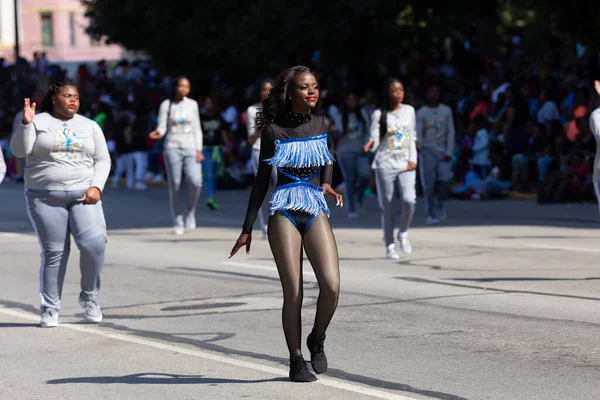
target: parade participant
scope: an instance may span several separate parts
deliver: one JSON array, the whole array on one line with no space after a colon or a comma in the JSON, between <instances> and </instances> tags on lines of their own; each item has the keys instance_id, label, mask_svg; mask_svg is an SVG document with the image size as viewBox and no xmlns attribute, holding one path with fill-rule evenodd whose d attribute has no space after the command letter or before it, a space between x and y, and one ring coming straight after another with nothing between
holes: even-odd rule
<instances>
[{"instance_id":1,"label":"parade participant","mask_svg":"<svg viewBox=\"0 0 600 400\"><path fill-rule=\"evenodd\" d=\"M278 170L277 184L271 201L268 234L268 239L280 276L283 292L282 322L290 357L290 380L296 382L309 382L317 379L308 369L301 350L302 262L304 249L317 277L320 289L314 326L307 339L314 371L319 374L327 370L328 365L324 350L326 331L337 307L339 290L339 262L336 242L329 221L329 211L324 195L334 198L337 205L342 205L342 197L331 188L331 180L334 160L330 153L332 142L328 134L329 122L325 117L312 115L310 111L316 107L319 96L319 87L316 77L307 67L297 66L284 71L278 78L274 87L258 114L256 127L261 139L260 161L256 180L253 186L242 231L231 252L230 258L243 246L250 251L252 226L268 190L272 167Z\"/></svg>"},{"instance_id":2,"label":"parade participant","mask_svg":"<svg viewBox=\"0 0 600 400\"><path fill-rule=\"evenodd\" d=\"M107 235L101 199L101 194L110 171L111 162L104 135L97 123L78 114L79 106L79 93L73 82L62 80L51 86L43 101L41 114L35 115L36 103L30 103L30 99L24 99L22 122L11 141L12 152L18 157L26 157L27 167L25 173L26 202L28 214L38 237L42 252L40 279L41 311L41 327L57 327L62 295L62 290L70 249L70 238L72 234L80 251L81 289L78 302L85 309L85 318L92 322L100 322L103 316L97 301L100 284L100 275L104 264Z\"/></svg>"},{"instance_id":3,"label":"parade participant","mask_svg":"<svg viewBox=\"0 0 600 400\"><path fill-rule=\"evenodd\" d=\"M374 112L372 117L371 132L371 138L364 148L364 152L375 151L375 155L372 167L375 171L378 200L382 215L382 226L386 248L386 258L391 259L400 259L396 250L393 231L396 217L396 207L395 188L399 187L402 206L398 236L401 251L405 254L409 254L413 251L408 236L408 230L414 213L416 200L416 167L417 163L416 136L416 120L414 107L403 103L405 94L403 83L396 79L391 79L387 86L387 102L385 107Z\"/></svg>"},{"instance_id":4,"label":"parade participant","mask_svg":"<svg viewBox=\"0 0 600 400\"><path fill-rule=\"evenodd\" d=\"M203 135L200 122L200 114L197 102L187 97L191 89L190 81L185 77L177 77L175 82L173 95L171 99L164 100L160 106L157 129L150 133L150 139L160 139L166 135L164 147L165 161L168 180L171 212L173 220L173 232L178 235L184 234L184 229L195 229L196 225L195 211L202 187L202 176L200 163L204 161L203 150ZM184 212L181 202L182 182L183 173L188 181L188 196L187 207Z\"/></svg>"}]
</instances>

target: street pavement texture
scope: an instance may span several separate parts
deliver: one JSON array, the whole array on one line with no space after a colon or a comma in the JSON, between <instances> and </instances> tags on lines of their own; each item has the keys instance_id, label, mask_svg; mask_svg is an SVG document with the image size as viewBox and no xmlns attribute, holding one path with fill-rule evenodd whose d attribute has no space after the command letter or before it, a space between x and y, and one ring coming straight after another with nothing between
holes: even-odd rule
<instances>
[{"instance_id":1,"label":"street pavement texture","mask_svg":"<svg viewBox=\"0 0 600 400\"><path fill-rule=\"evenodd\" d=\"M78 251L72 250L63 293L59 328L39 329L39 247L26 214L22 184L3 184L0 189L0 399L395 399L402 400L419 399L600 399L600 263L598 207L594 204L538 205L531 201L447 202L448 220L435 228L426 226L422 199L418 199L417 212L409 235L414 253L396 261L386 260L376 198L368 198L360 219L350 220L333 203L331 220L338 243L341 273L341 297L325 343L330 369L313 384L296 384L288 382L288 357L281 324L281 287L268 245L257 229L249 256L242 249L232 260L227 257L240 231L249 191L217 192L222 208L215 212L204 207L202 199L197 212L199 228L180 237L171 234L166 188L153 188L144 192L106 189L103 200L109 231L107 257L99 299L105 318L99 326L85 323L77 299L79 288ZM309 262L304 260L303 338L311 331L319 288Z\"/></svg>"}]
</instances>

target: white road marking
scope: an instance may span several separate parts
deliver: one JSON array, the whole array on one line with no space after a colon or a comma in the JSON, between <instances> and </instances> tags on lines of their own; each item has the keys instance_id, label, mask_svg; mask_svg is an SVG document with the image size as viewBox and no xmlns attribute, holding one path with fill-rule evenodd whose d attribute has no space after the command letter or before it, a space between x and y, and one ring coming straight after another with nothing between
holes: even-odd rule
<instances>
[{"instance_id":1,"label":"white road marking","mask_svg":"<svg viewBox=\"0 0 600 400\"><path fill-rule=\"evenodd\" d=\"M4 232L0 232L0 238L30 238L34 237L33 233L25 234L27 233L22 233Z\"/></svg>"},{"instance_id":2,"label":"white road marking","mask_svg":"<svg viewBox=\"0 0 600 400\"><path fill-rule=\"evenodd\" d=\"M596 253L600 252L600 249L581 248L577 247L560 246L550 245L534 244L530 244L525 246L532 248L546 249L553 250L563 250L568 251L583 252L587 252Z\"/></svg>"},{"instance_id":3,"label":"white road marking","mask_svg":"<svg viewBox=\"0 0 600 400\"><path fill-rule=\"evenodd\" d=\"M266 270L277 273L277 269L274 267L269 267L260 265L244 263L229 261L224 261L220 264L226 265L243 268L263 270ZM316 277L314 273L315 272L307 271L303 271L303 275L309 276L312 277Z\"/></svg>"},{"instance_id":4,"label":"white road marking","mask_svg":"<svg viewBox=\"0 0 600 400\"><path fill-rule=\"evenodd\" d=\"M244 361L229 357L185 348L162 343L129 335L126 335L104 331L97 326L83 325L67 323L61 323L58 328L64 328L117 340L136 344L176 353L183 354L236 366L264 372L279 376L288 376L288 371L255 363ZM334 388L365 395L371 396L379 399L396 400L418 400L413 398L386 392L357 385L349 382L324 378L319 378L315 383ZM39 322L39 316L34 314L0 307L0 314L6 315L22 319Z\"/></svg>"}]
</instances>

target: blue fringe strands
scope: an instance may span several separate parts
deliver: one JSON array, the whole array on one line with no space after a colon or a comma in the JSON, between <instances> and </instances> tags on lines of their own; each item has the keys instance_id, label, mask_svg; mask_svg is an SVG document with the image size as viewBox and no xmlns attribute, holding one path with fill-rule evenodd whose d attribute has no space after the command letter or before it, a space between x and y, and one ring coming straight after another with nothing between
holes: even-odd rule
<instances>
[{"instance_id":1,"label":"blue fringe strands","mask_svg":"<svg viewBox=\"0 0 600 400\"><path fill-rule=\"evenodd\" d=\"M292 183L276 187L270 205L269 214L272 215L277 211L281 210L294 211L303 211L313 215L317 215L323 212L329 217L330 213L321 187L315 186L307 182L294 182Z\"/></svg>"},{"instance_id":2,"label":"blue fringe strands","mask_svg":"<svg viewBox=\"0 0 600 400\"><path fill-rule=\"evenodd\" d=\"M277 167L304 167L321 166L333 163L334 160L329 151L327 143L327 134L304 138L298 138L278 140L275 141L275 153L272 158L265 160L271 165Z\"/></svg>"}]
</instances>

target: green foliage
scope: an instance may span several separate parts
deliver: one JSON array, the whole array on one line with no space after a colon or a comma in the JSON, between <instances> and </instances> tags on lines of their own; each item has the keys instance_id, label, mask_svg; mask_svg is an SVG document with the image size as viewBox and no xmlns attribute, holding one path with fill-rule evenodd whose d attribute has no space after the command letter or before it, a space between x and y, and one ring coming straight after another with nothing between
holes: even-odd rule
<instances>
[{"instance_id":1,"label":"green foliage","mask_svg":"<svg viewBox=\"0 0 600 400\"><path fill-rule=\"evenodd\" d=\"M329 70L341 65L349 65L351 73L363 77L377 71L378 63L391 54L398 54L404 50L426 52L449 37L461 40L477 35L480 49L494 55L497 38L513 26L527 24L530 32L537 32L530 27L538 24L547 29L537 29L538 35L565 34L590 44L595 43L600 32L598 19L589 16L594 15L593 3L585 3L581 0L571 0L570 7L562 9L559 0L524 0L517 2L506 0L488 0L483 8L480 0L465 0L458 2L443 0L396 1L380 0L254 0L250 2L239 0L80 0L86 5L91 24L88 30L95 38L105 37L108 42L121 44L128 49L142 51L173 73L185 73L204 78L219 70L226 78L245 79L266 73L275 74L281 67L302 63L309 64L315 49L323 53L322 61ZM535 39L542 42L547 38L541 37Z\"/></svg>"}]
</instances>

